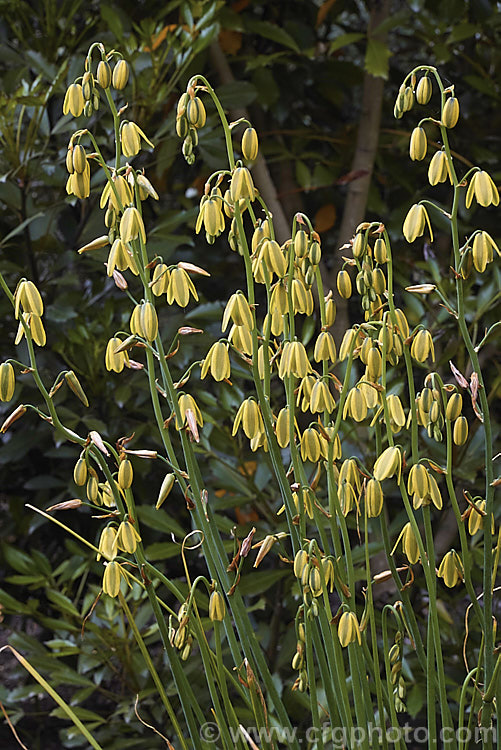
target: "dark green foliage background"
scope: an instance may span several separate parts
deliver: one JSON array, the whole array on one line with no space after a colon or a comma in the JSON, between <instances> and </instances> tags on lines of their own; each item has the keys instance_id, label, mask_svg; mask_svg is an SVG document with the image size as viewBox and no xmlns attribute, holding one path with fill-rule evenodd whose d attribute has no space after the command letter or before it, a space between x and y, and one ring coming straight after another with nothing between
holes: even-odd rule
<instances>
[{"instance_id":1,"label":"dark green foliage background","mask_svg":"<svg viewBox=\"0 0 501 750\"><path fill-rule=\"evenodd\" d=\"M218 331L222 306L231 292L243 285L242 267L222 237L211 247L193 229L203 182L224 157L222 138L210 106L195 167L187 168L174 132L175 102L191 74L201 72L211 80L228 109L247 106L283 206L290 219L298 209L313 217L326 205L337 220L322 236L323 259L328 270L338 249L338 234L346 193L343 177L350 171L359 117L361 88L365 71L386 77L378 156L367 208L367 219L380 219L390 228L401 285L449 278L450 238L438 226L433 247L407 246L400 231L407 207L429 191L425 164L408 161L408 137L417 120L414 112L398 123L393 118L393 101L403 76L417 63L436 65L455 85L461 105L461 118L452 136L453 148L465 165L480 163L500 185L501 93L501 17L489 1L390 2L387 48L372 44L366 33L371 3L290 1L190 2L13 2L0 2L0 240L0 266L12 288L24 274L40 285L46 306L47 347L39 352L40 369L48 384L62 368L74 368L92 404L87 411L63 388L56 397L64 423L83 434L94 428L112 441L135 432L132 448L157 448L146 385L138 373L108 374L103 365L107 339L128 323L129 305L103 272L106 250L78 257L76 249L104 232L97 180L86 203L66 197L64 157L75 122L61 113L65 88L80 72L88 46L94 39L121 50L133 68L128 117L139 123L157 147L137 158L161 196L145 208L150 248L169 262L188 260L206 267L212 278L197 281L202 304L185 312L165 307L160 323L168 341L182 323L203 328L205 335L186 339L174 363L181 374L189 363L202 357ZM87 613L100 587L100 567L81 545L25 508L26 501L42 508L76 495L70 476L77 453L31 413L6 433L0 449L1 637L23 652L79 710L106 750L164 746L133 717L133 696L140 691L143 718L160 727L166 725L129 631L111 601L101 601L81 640L81 612ZM259 539L277 530L277 495L266 460L245 477L239 469L253 457L244 444L232 439L229 415L242 400L245 383L234 371L236 386L199 385L195 374L189 386L206 414L200 457L209 490L220 490L218 521L232 550L230 531L235 524L240 538L256 523ZM0 655L0 699L30 750L85 746L50 702L6 652ZM297 604L283 579L287 569L270 556L257 574L243 576L241 587L255 611L255 625L278 680L289 685L293 635L288 627ZM135 461L135 492L146 534L147 556L183 585L177 541L192 528L182 497L173 495L161 515L152 512L162 475L161 466ZM449 379L448 359L463 371L467 365L448 315L433 304L406 296L401 300L412 323L424 322L435 334L440 371ZM468 301L469 325L481 327L499 318L499 260L482 276L472 272ZM461 459L463 483L472 490L482 464L480 435L474 435ZM0 298L0 352L2 361L13 355L16 327L7 299ZM483 209L462 214L465 234L479 224L500 242L498 213ZM220 86L209 45L219 39L237 83ZM162 669L162 654L145 603L137 593L135 613ZM501 376L495 338L484 350L490 392L495 399ZM29 376L21 376L12 404L0 404L0 420L18 403L39 401ZM458 625L444 623L447 656L461 672ZM407 676L415 691L408 701L409 713L417 715L426 697L410 662ZM80 512L65 520L94 542L99 531L90 517ZM150 53L151 40L168 24L177 36L171 52L163 59L165 41ZM101 110L90 124L104 149L110 122ZM462 611L461 593L443 592L444 607L451 612ZM194 659L186 668L203 696L206 689ZM299 694L293 694L290 707L299 721L304 711ZM1 747L14 747L9 728L0 725ZM446 185L435 192L446 206L450 196ZM182 27L200 24L193 39ZM204 570L195 554L190 564ZM416 592L416 609L424 606Z\"/></svg>"}]
</instances>

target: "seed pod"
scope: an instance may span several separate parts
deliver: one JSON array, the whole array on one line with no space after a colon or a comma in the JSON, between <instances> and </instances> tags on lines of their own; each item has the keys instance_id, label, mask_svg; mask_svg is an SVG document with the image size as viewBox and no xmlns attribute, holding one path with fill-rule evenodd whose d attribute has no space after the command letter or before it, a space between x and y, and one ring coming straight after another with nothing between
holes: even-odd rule
<instances>
[{"instance_id":1,"label":"seed pod","mask_svg":"<svg viewBox=\"0 0 501 750\"><path fill-rule=\"evenodd\" d=\"M425 158L427 151L427 139L425 131L422 127L416 127L412 132L410 140L409 152L411 160L421 161Z\"/></svg>"},{"instance_id":2,"label":"seed pod","mask_svg":"<svg viewBox=\"0 0 501 750\"><path fill-rule=\"evenodd\" d=\"M245 161L249 161L252 162L256 160L258 153L258 138L257 133L254 128L250 127L244 131L242 138L241 147L242 155Z\"/></svg>"},{"instance_id":3,"label":"seed pod","mask_svg":"<svg viewBox=\"0 0 501 750\"><path fill-rule=\"evenodd\" d=\"M454 421L460 416L462 408L462 402L463 404L461 393L456 392L451 395L447 404L446 411L446 418L450 421Z\"/></svg>"},{"instance_id":4,"label":"seed pod","mask_svg":"<svg viewBox=\"0 0 501 750\"><path fill-rule=\"evenodd\" d=\"M451 96L453 97L448 98L443 107L442 112L442 124L447 128L453 128L457 123L459 116L459 103L457 97Z\"/></svg>"},{"instance_id":5,"label":"seed pod","mask_svg":"<svg viewBox=\"0 0 501 750\"><path fill-rule=\"evenodd\" d=\"M345 611L341 616L338 625L338 635L341 647L346 647L351 643L357 641L361 646L361 636L359 624L355 614L354 613Z\"/></svg>"},{"instance_id":6,"label":"seed pod","mask_svg":"<svg viewBox=\"0 0 501 750\"><path fill-rule=\"evenodd\" d=\"M459 446L463 445L466 443L468 436L468 423L466 417L460 416L454 421L453 434L453 439L455 444Z\"/></svg>"},{"instance_id":7,"label":"seed pod","mask_svg":"<svg viewBox=\"0 0 501 750\"><path fill-rule=\"evenodd\" d=\"M112 78L112 83L113 87L117 90L123 90L127 84L129 77L129 65L125 60L121 59L115 64L113 71Z\"/></svg>"},{"instance_id":8,"label":"seed pod","mask_svg":"<svg viewBox=\"0 0 501 750\"><path fill-rule=\"evenodd\" d=\"M186 115L188 122L196 128L201 128L205 125L206 119L206 113L205 108L201 99L197 97L194 97L189 99L186 105Z\"/></svg>"},{"instance_id":9,"label":"seed pod","mask_svg":"<svg viewBox=\"0 0 501 750\"><path fill-rule=\"evenodd\" d=\"M13 367L10 363L2 363L0 366L0 401L6 402L11 400L13 396L15 388L15 375Z\"/></svg>"},{"instance_id":10,"label":"seed pod","mask_svg":"<svg viewBox=\"0 0 501 750\"><path fill-rule=\"evenodd\" d=\"M337 278L337 288L340 295L343 299L350 299L352 292L352 285L350 277L348 272L344 269L339 272Z\"/></svg>"},{"instance_id":11,"label":"seed pod","mask_svg":"<svg viewBox=\"0 0 501 750\"><path fill-rule=\"evenodd\" d=\"M113 598L117 597L120 590L122 571L120 564L113 560L107 564L104 573L102 587L103 585L103 592Z\"/></svg>"},{"instance_id":12,"label":"seed pod","mask_svg":"<svg viewBox=\"0 0 501 750\"><path fill-rule=\"evenodd\" d=\"M420 79L417 85L416 92L416 99L419 104L424 105L428 104L431 98L432 92L432 82L430 78L426 75Z\"/></svg>"},{"instance_id":13,"label":"seed pod","mask_svg":"<svg viewBox=\"0 0 501 750\"><path fill-rule=\"evenodd\" d=\"M216 621L220 622L223 621L226 614L226 606L223 598L221 594L216 590L211 593L209 601L209 617L212 622Z\"/></svg>"},{"instance_id":14,"label":"seed pod","mask_svg":"<svg viewBox=\"0 0 501 750\"><path fill-rule=\"evenodd\" d=\"M63 104L63 114L66 115L70 112L74 117L78 117L83 113L85 102L81 84L72 83L68 88L66 92Z\"/></svg>"},{"instance_id":15,"label":"seed pod","mask_svg":"<svg viewBox=\"0 0 501 750\"><path fill-rule=\"evenodd\" d=\"M129 459L125 457L120 463L118 474L118 482L119 486L123 489L127 489L131 487L133 479L133 468L131 463Z\"/></svg>"},{"instance_id":16,"label":"seed pod","mask_svg":"<svg viewBox=\"0 0 501 750\"><path fill-rule=\"evenodd\" d=\"M87 475L88 473L87 468L87 464L84 458L79 458L76 463L73 472L73 477L74 481L77 486L84 486L87 480Z\"/></svg>"},{"instance_id":17,"label":"seed pod","mask_svg":"<svg viewBox=\"0 0 501 750\"><path fill-rule=\"evenodd\" d=\"M111 69L109 65L106 61L102 60L98 63L97 72L97 80L100 86L104 89L109 88L112 78Z\"/></svg>"}]
</instances>

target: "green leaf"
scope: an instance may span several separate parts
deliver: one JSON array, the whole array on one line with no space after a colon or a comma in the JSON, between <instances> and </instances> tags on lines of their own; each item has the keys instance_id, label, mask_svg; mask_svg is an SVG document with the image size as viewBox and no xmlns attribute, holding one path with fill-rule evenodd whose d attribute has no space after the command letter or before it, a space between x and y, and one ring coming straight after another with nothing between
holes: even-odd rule
<instances>
[{"instance_id":1,"label":"green leaf","mask_svg":"<svg viewBox=\"0 0 501 750\"><path fill-rule=\"evenodd\" d=\"M48 598L50 599L53 604L63 612L67 612L67 613L79 618L82 617L80 613L76 608L71 600L66 596L60 592L52 589L48 589L46 593Z\"/></svg>"},{"instance_id":2,"label":"green leaf","mask_svg":"<svg viewBox=\"0 0 501 750\"><path fill-rule=\"evenodd\" d=\"M31 574L36 573L36 565L30 556L13 546L7 544L3 544L2 547L5 559L8 565L19 573L24 574Z\"/></svg>"},{"instance_id":3,"label":"green leaf","mask_svg":"<svg viewBox=\"0 0 501 750\"><path fill-rule=\"evenodd\" d=\"M365 70L375 77L381 77L387 80L389 69L389 59L392 53L386 44L374 38L369 38L368 41L365 59Z\"/></svg>"},{"instance_id":4,"label":"green leaf","mask_svg":"<svg viewBox=\"0 0 501 750\"><path fill-rule=\"evenodd\" d=\"M222 105L226 109L235 109L241 107L245 107L252 103L257 97L257 91L252 83L245 81L236 81L229 83L217 88L217 93Z\"/></svg>"},{"instance_id":5,"label":"green leaf","mask_svg":"<svg viewBox=\"0 0 501 750\"><path fill-rule=\"evenodd\" d=\"M165 504L160 510L156 510L153 506L142 505L137 507L139 521L149 527L165 533L169 535L173 534L178 537L183 538L187 532L179 523L169 516L168 511L168 499Z\"/></svg>"},{"instance_id":6,"label":"green leaf","mask_svg":"<svg viewBox=\"0 0 501 750\"><path fill-rule=\"evenodd\" d=\"M251 573L243 576L238 586L239 592L243 595L254 595L259 594L267 590L283 578L290 575L290 570L276 570L260 572L253 569Z\"/></svg>"},{"instance_id":7,"label":"green leaf","mask_svg":"<svg viewBox=\"0 0 501 750\"><path fill-rule=\"evenodd\" d=\"M299 54L301 51L296 42L291 35L287 33L284 29L268 21L262 21L252 18L247 18L245 22L246 30L252 33L269 39L293 50Z\"/></svg>"},{"instance_id":8,"label":"green leaf","mask_svg":"<svg viewBox=\"0 0 501 750\"><path fill-rule=\"evenodd\" d=\"M329 53L331 54L344 47L348 45L359 41L366 36L362 33L351 32L351 33L342 34L332 41L329 46Z\"/></svg>"},{"instance_id":9,"label":"green leaf","mask_svg":"<svg viewBox=\"0 0 501 750\"><path fill-rule=\"evenodd\" d=\"M447 40L449 43L453 43L462 41L475 35L481 29L478 25L465 22L453 26L453 28Z\"/></svg>"}]
</instances>

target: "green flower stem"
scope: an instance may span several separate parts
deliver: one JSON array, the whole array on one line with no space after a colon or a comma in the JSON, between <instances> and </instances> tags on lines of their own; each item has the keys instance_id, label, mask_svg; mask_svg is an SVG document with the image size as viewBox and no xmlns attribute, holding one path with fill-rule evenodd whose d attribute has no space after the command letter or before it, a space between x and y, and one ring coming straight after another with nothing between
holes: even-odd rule
<instances>
[{"instance_id":1,"label":"green flower stem","mask_svg":"<svg viewBox=\"0 0 501 750\"><path fill-rule=\"evenodd\" d=\"M479 377L479 398L484 420L485 484L486 516L487 520L484 526L483 569L483 587L485 651L485 685L491 681L494 670L494 643L492 623L492 546L493 542L491 524L494 496L493 477L493 440L488 401L485 386L477 352L474 347L467 325L464 301L464 282L461 277L455 276L458 320L458 325L474 371ZM456 177L454 183L454 194L451 212L451 232L455 267L457 274L461 261L458 220L459 196L459 184ZM441 134L444 139L444 144L449 166L453 170L453 162L447 138L446 128L441 127ZM482 711L482 727L488 728L490 720L489 711ZM487 748L492 747L492 739L487 742Z\"/></svg>"},{"instance_id":2,"label":"green flower stem","mask_svg":"<svg viewBox=\"0 0 501 750\"><path fill-rule=\"evenodd\" d=\"M231 136L231 132L228 121L220 102L212 87L204 76L198 74L189 81L188 87L196 87L198 79L202 81L206 90L212 98L219 116L223 128L229 165L231 171L235 168L235 163Z\"/></svg>"},{"instance_id":3,"label":"green flower stem","mask_svg":"<svg viewBox=\"0 0 501 750\"><path fill-rule=\"evenodd\" d=\"M204 549L211 576L218 579L223 590L228 591L231 585L225 566L226 555L221 540L214 526L205 515L205 510L201 506L201 490L203 486L199 468L196 462L192 446L184 430L180 430L180 434L183 451L196 505L195 516L207 542ZM280 720L285 727L290 727L290 720L275 687L260 645L247 615L245 606L237 588L231 598L231 609L241 644L246 645L254 658ZM161 369L165 379L166 389L177 419L181 424L181 417L177 397L170 372L165 359L161 340L159 336L156 341L159 352ZM238 658L239 647L232 629L227 627L226 632L236 665L242 661ZM292 746L298 750L297 741Z\"/></svg>"},{"instance_id":4,"label":"green flower stem","mask_svg":"<svg viewBox=\"0 0 501 750\"><path fill-rule=\"evenodd\" d=\"M336 689L336 701L338 710L344 727L349 731L353 726L353 722L347 686L347 681L342 650L337 633L336 627L332 620L329 602L325 603L325 595L324 598L324 608L320 607L318 620L320 629L321 645L320 647L315 646L317 654L323 649L328 661L330 676L330 682Z\"/></svg>"},{"instance_id":5,"label":"green flower stem","mask_svg":"<svg viewBox=\"0 0 501 750\"><path fill-rule=\"evenodd\" d=\"M273 417L268 397L267 399L259 375L257 361L257 357L253 355L252 372L267 438L269 452L275 474L277 478L286 512L286 516L294 554L300 549L299 535L297 529L292 522L293 517L297 515L290 485L285 472L280 451L273 428ZM239 237L242 243L249 303L252 310L255 303L254 287L249 249L245 236L241 212L239 206L235 205L235 216L237 223ZM253 350L257 354L258 345L257 330L255 325L252 332Z\"/></svg>"},{"instance_id":6,"label":"green flower stem","mask_svg":"<svg viewBox=\"0 0 501 750\"><path fill-rule=\"evenodd\" d=\"M378 649L377 630L375 619L375 615L372 586L372 576L370 564L369 541L368 519L367 512L367 504L365 504L364 521L364 544L367 587L366 594L366 610L368 613L371 640L373 667L373 677L375 684L379 721L382 733L383 741L383 750L387 750L387 742L385 724L385 713L383 703L383 696L380 672L379 653ZM391 701L391 695L388 695L388 701Z\"/></svg>"},{"instance_id":7,"label":"green flower stem","mask_svg":"<svg viewBox=\"0 0 501 750\"><path fill-rule=\"evenodd\" d=\"M392 605L385 605L382 612L382 623L383 645L383 649L387 687L387 692L390 699L390 709L391 725L395 727L399 727L399 724L395 708L393 693L392 670L389 657L390 645L388 635L388 617L392 613L398 624L399 617ZM402 750L406 750L401 738L399 738L399 746Z\"/></svg>"},{"instance_id":8,"label":"green flower stem","mask_svg":"<svg viewBox=\"0 0 501 750\"><path fill-rule=\"evenodd\" d=\"M170 701L165 691L161 680L155 668L145 643L136 624L133 616L127 604L125 597L119 591L119 600L122 608L125 612L130 626L142 655L152 678L161 700L165 707L170 720L175 731L184 750L188 750L188 746L185 741L180 727Z\"/></svg>"},{"instance_id":9,"label":"green flower stem","mask_svg":"<svg viewBox=\"0 0 501 750\"><path fill-rule=\"evenodd\" d=\"M341 713L338 704L341 693L339 690L341 683L336 680L334 675L330 669L328 663L326 644L324 643L322 634L319 630L318 621L317 617L311 624L311 635L313 644L313 648L319 668L321 684L325 691L331 726L347 725L341 717ZM346 694L346 684L342 685L342 691ZM336 689L337 696L334 691L334 685Z\"/></svg>"},{"instance_id":10,"label":"green flower stem","mask_svg":"<svg viewBox=\"0 0 501 750\"><path fill-rule=\"evenodd\" d=\"M219 688L223 699L224 709L227 715L231 721L231 725L234 731L234 737L239 723L234 709L229 697L226 679L226 671L224 665L222 651L222 641L220 629L220 622L214 621L214 639L216 650L216 655L217 677ZM246 750L242 738L239 738L238 746L243 750Z\"/></svg>"},{"instance_id":11,"label":"green flower stem","mask_svg":"<svg viewBox=\"0 0 501 750\"><path fill-rule=\"evenodd\" d=\"M120 167L121 152L120 137L120 118L117 109L110 92L109 88L105 90L105 95L113 118L115 143L115 168L117 172Z\"/></svg>"},{"instance_id":12,"label":"green flower stem","mask_svg":"<svg viewBox=\"0 0 501 750\"><path fill-rule=\"evenodd\" d=\"M466 533L465 525L462 519L453 482L453 445L451 421L445 417L447 462L445 476L449 499L454 513L458 529L460 540L464 573L464 582L474 610L481 625L483 621L483 614L477 598L471 577L472 565L472 556L468 544ZM447 399L441 378L435 373L434 378L439 384L442 400L444 414L445 414L447 405Z\"/></svg>"},{"instance_id":13,"label":"green flower stem","mask_svg":"<svg viewBox=\"0 0 501 750\"><path fill-rule=\"evenodd\" d=\"M309 618L308 609L305 607L305 646L306 662L308 678L312 723L316 730L317 746L319 750L323 750L324 746L322 737L320 717L318 709L318 701L316 685L315 662L314 664L312 635L313 623Z\"/></svg>"}]
</instances>

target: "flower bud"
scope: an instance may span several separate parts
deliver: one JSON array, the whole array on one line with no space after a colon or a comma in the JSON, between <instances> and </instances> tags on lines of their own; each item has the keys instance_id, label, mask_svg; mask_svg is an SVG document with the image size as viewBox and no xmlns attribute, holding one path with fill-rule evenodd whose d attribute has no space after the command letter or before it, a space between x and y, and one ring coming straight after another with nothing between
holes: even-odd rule
<instances>
[{"instance_id":1,"label":"flower bud","mask_svg":"<svg viewBox=\"0 0 501 750\"><path fill-rule=\"evenodd\" d=\"M102 60L98 63L97 72L97 81L100 86L104 89L109 88L112 78L111 70L109 65L106 61Z\"/></svg>"},{"instance_id":2,"label":"flower bud","mask_svg":"<svg viewBox=\"0 0 501 750\"><path fill-rule=\"evenodd\" d=\"M186 105L186 115L188 122L196 128L201 128L205 125L206 119L206 115L205 108L201 99L197 97L189 98L189 99Z\"/></svg>"},{"instance_id":3,"label":"flower bud","mask_svg":"<svg viewBox=\"0 0 501 750\"><path fill-rule=\"evenodd\" d=\"M453 128L457 123L459 116L459 103L457 97L451 96L453 97L448 98L443 107L442 112L442 124L447 128Z\"/></svg>"},{"instance_id":4,"label":"flower bud","mask_svg":"<svg viewBox=\"0 0 501 750\"><path fill-rule=\"evenodd\" d=\"M13 396L15 388L15 375L13 367L10 363L2 363L0 366L0 401L6 402L11 400Z\"/></svg>"},{"instance_id":5,"label":"flower bud","mask_svg":"<svg viewBox=\"0 0 501 750\"><path fill-rule=\"evenodd\" d=\"M468 436L468 423L466 417L460 416L454 421L453 434L453 440L456 445L460 446L465 444L467 440Z\"/></svg>"},{"instance_id":6,"label":"flower bud","mask_svg":"<svg viewBox=\"0 0 501 750\"><path fill-rule=\"evenodd\" d=\"M68 88L66 92L63 104L63 114L66 115L70 112L74 117L78 117L83 113L85 102L81 84L72 83Z\"/></svg>"},{"instance_id":7,"label":"flower bud","mask_svg":"<svg viewBox=\"0 0 501 750\"><path fill-rule=\"evenodd\" d=\"M64 377L68 386L82 403L84 406L88 407L89 403L84 391L77 377L74 372L71 370L66 372Z\"/></svg>"},{"instance_id":8,"label":"flower bud","mask_svg":"<svg viewBox=\"0 0 501 750\"><path fill-rule=\"evenodd\" d=\"M338 635L341 646L346 647L351 643L357 641L361 645L361 636L360 629L356 615L352 612L345 611L341 616L338 625Z\"/></svg>"},{"instance_id":9,"label":"flower bud","mask_svg":"<svg viewBox=\"0 0 501 750\"><path fill-rule=\"evenodd\" d=\"M117 535L117 544L118 548L130 554L134 553L137 547L137 543L141 541L141 537L136 530L133 524L126 520L120 523Z\"/></svg>"},{"instance_id":10,"label":"flower bud","mask_svg":"<svg viewBox=\"0 0 501 750\"><path fill-rule=\"evenodd\" d=\"M118 485L123 489L127 489L131 487L133 479L133 470L131 462L128 458L124 458L120 463L118 474Z\"/></svg>"},{"instance_id":11,"label":"flower bud","mask_svg":"<svg viewBox=\"0 0 501 750\"><path fill-rule=\"evenodd\" d=\"M426 75L420 79L417 85L416 92L416 100L419 104L424 105L428 104L431 98L432 92L432 82L430 78Z\"/></svg>"},{"instance_id":12,"label":"flower bud","mask_svg":"<svg viewBox=\"0 0 501 750\"><path fill-rule=\"evenodd\" d=\"M209 602L209 617L212 622L216 621L220 622L223 621L226 613L226 606L224 600L222 596L219 592L215 590L211 594Z\"/></svg>"},{"instance_id":13,"label":"flower bud","mask_svg":"<svg viewBox=\"0 0 501 750\"><path fill-rule=\"evenodd\" d=\"M161 486L156 504L156 508L158 511L170 493L174 485L175 481L175 475L172 473L168 473L165 477L163 481Z\"/></svg>"},{"instance_id":14,"label":"flower bud","mask_svg":"<svg viewBox=\"0 0 501 750\"><path fill-rule=\"evenodd\" d=\"M241 144L242 155L245 161L249 161L252 162L256 160L258 153L258 137L255 129L250 127L243 132Z\"/></svg>"},{"instance_id":15,"label":"flower bud","mask_svg":"<svg viewBox=\"0 0 501 750\"><path fill-rule=\"evenodd\" d=\"M115 64L113 71L112 78L112 83L113 87L117 90L123 90L127 84L129 76L129 65L125 60L121 59Z\"/></svg>"},{"instance_id":16,"label":"flower bud","mask_svg":"<svg viewBox=\"0 0 501 750\"><path fill-rule=\"evenodd\" d=\"M425 131L422 127L416 127L412 132L410 142L409 152L411 160L421 161L425 158L427 151L427 139Z\"/></svg>"},{"instance_id":17,"label":"flower bud","mask_svg":"<svg viewBox=\"0 0 501 750\"><path fill-rule=\"evenodd\" d=\"M351 279L348 272L343 269L339 271L337 278L337 288L340 295L344 299L350 299L352 292L352 286Z\"/></svg>"},{"instance_id":18,"label":"flower bud","mask_svg":"<svg viewBox=\"0 0 501 750\"><path fill-rule=\"evenodd\" d=\"M123 575L121 565L113 560L107 564L104 573L102 586L103 588L103 592L113 598L117 597L120 590L121 576Z\"/></svg>"},{"instance_id":19,"label":"flower bud","mask_svg":"<svg viewBox=\"0 0 501 750\"><path fill-rule=\"evenodd\" d=\"M73 472L73 477L74 481L77 486L84 486L87 480L87 475L88 473L87 468L87 464L84 458L79 458L76 463Z\"/></svg>"}]
</instances>

